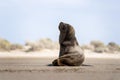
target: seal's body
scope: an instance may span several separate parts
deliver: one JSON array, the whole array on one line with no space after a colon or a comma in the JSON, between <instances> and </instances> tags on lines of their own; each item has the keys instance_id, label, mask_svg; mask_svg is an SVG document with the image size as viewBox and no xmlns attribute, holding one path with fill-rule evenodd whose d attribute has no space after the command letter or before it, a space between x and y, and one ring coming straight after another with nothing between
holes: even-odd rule
<instances>
[{"instance_id":1,"label":"seal's body","mask_svg":"<svg viewBox=\"0 0 120 80\"><path fill-rule=\"evenodd\" d=\"M78 66L82 64L84 60L84 53L81 48L80 48L76 38L75 35L75 31L73 27L71 25L61 22L59 25L60 34L59 38L60 50L59 54L59 58L53 61L52 64L55 66Z\"/></svg>"}]
</instances>

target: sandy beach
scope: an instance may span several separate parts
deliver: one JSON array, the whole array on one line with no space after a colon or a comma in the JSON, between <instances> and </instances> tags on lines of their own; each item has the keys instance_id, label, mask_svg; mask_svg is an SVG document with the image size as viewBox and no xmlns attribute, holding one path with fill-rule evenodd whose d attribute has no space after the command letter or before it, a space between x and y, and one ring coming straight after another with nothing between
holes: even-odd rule
<instances>
[{"instance_id":1,"label":"sandy beach","mask_svg":"<svg viewBox=\"0 0 120 80\"><path fill-rule=\"evenodd\" d=\"M20 52L14 51L16 52L4 52L4 55L1 51L0 54L0 80L119 80L120 72L120 54L107 54L105 53L101 54L97 54L92 52L86 51L85 54L86 58L82 66L72 67L67 67L69 66L63 67L58 67L50 66L51 62L56 58L58 57L58 51L56 50L52 51L48 50L44 50L40 52L34 52L28 53Z\"/></svg>"}]
</instances>

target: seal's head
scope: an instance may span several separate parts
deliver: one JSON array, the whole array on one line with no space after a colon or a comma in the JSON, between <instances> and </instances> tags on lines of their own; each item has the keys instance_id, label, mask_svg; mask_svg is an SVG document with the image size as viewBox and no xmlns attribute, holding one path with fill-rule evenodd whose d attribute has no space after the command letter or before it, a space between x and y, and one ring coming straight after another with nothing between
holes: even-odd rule
<instances>
[{"instance_id":1,"label":"seal's head","mask_svg":"<svg viewBox=\"0 0 120 80\"><path fill-rule=\"evenodd\" d=\"M69 39L69 40L73 38L74 36L75 38L75 31L73 27L69 24L62 22L60 22L59 25L60 35L59 39L60 43L64 41L65 39Z\"/></svg>"}]
</instances>

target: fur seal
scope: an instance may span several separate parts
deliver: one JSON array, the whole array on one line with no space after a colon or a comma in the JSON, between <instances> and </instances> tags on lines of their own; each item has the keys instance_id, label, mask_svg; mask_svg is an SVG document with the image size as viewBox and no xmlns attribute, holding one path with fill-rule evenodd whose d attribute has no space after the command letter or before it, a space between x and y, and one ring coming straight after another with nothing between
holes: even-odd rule
<instances>
[{"instance_id":1,"label":"fur seal","mask_svg":"<svg viewBox=\"0 0 120 80\"><path fill-rule=\"evenodd\" d=\"M69 24L61 22L59 24L59 32L60 30L59 41L60 47L59 58L54 60L53 63L52 61L53 66L79 66L84 62L84 58L85 58L83 50L81 49L79 45L75 36L75 31L73 27Z\"/></svg>"}]
</instances>

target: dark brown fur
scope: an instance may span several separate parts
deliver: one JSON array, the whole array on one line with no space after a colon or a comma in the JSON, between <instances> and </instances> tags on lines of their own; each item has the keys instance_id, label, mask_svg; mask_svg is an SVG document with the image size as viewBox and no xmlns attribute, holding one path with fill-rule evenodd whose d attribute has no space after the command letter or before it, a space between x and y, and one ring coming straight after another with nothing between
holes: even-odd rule
<instances>
[{"instance_id":1,"label":"dark brown fur","mask_svg":"<svg viewBox=\"0 0 120 80\"><path fill-rule=\"evenodd\" d=\"M79 46L79 45L75 36L75 31L73 27L71 25L61 22L59 25L60 34L59 39L60 48L59 57L58 59L54 60L52 64L55 66L78 66L82 64L84 60L84 54L82 50Z\"/></svg>"}]
</instances>

